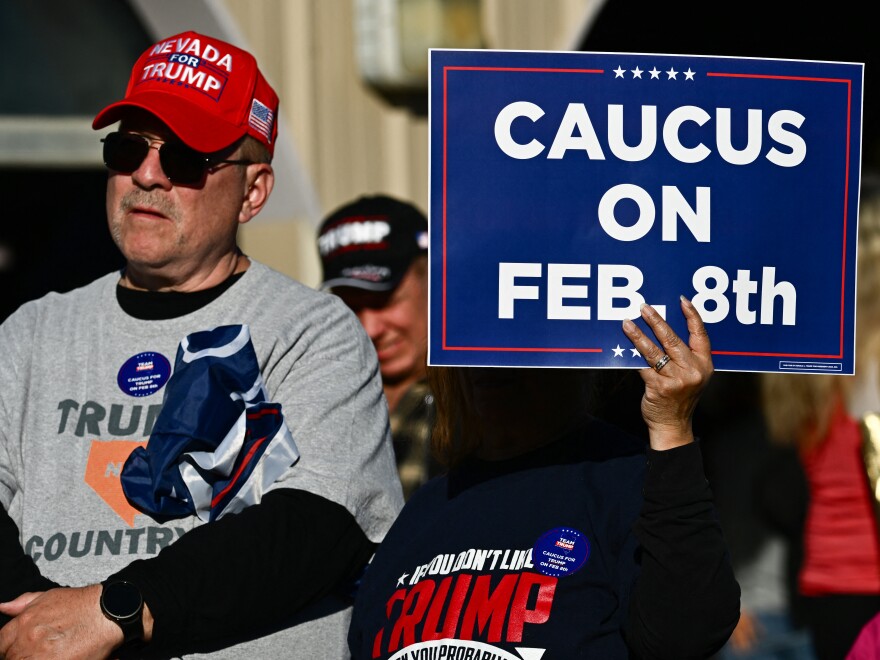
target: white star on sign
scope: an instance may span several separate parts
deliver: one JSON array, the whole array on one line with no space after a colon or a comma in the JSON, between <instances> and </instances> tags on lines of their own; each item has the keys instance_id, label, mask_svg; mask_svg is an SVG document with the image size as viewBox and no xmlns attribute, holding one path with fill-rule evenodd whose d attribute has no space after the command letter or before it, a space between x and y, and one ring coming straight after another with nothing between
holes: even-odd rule
<instances>
[{"instance_id":1,"label":"white star on sign","mask_svg":"<svg viewBox=\"0 0 880 660\"><path fill-rule=\"evenodd\" d=\"M689 80L693 81L694 79L695 72L690 69L690 66L687 71L684 72L687 81L688 80Z\"/></svg>"},{"instance_id":2,"label":"white star on sign","mask_svg":"<svg viewBox=\"0 0 880 660\"><path fill-rule=\"evenodd\" d=\"M675 69L671 67L669 71L666 72L668 76L668 80L672 79L676 79L678 72L674 70Z\"/></svg>"},{"instance_id":3,"label":"white star on sign","mask_svg":"<svg viewBox=\"0 0 880 660\"><path fill-rule=\"evenodd\" d=\"M660 71L655 67L651 70L648 72L650 73L652 79L659 79L659 77Z\"/></svg>"},{"instance_id":4,"label":"white star on sign","mask_svg":"<svg viewBox=\"0 0 880 660\"><path fill-rule=\"evenodd\" d=\"M397 586L401 586L404 582L404 580L410 575L405 573L401 575L397 582Z\"/></svg>"},{"instance_id":5,"label":"white star on sign","mask_svg":"<svg viewBox=\"0 0 880 660\"><path fill-rule=\"evenodd\" d=\"M641 76L643 71L637 66L634 70L631 71L632 74L634 79L637 78L641 79Z\"/></svg>"},{"instance_id":6,"label":"white star on sign","mask_svg":"<svg viewBox=\"0 0 880 660\"><path fill-rule=\"evenodd\" d=\"M630 348L632 355L631 357L641 357L641 355L639 351L635 348Z\"/></svg>"},{"instance_id":7,"label":"white star on sign","mask_svg":"<svg viewBox=\"0 0 880 660\"><path fill-rule=\"evenodd\" d=\"M614 348L612 349L614 354L614 357L622 357L624 349L619 346L619 344Z\"/></svg>"},{"instance_id":8,"label":"white star on sign","mask_svg":"<svg viewBox=\"0 0 880 660\"><path fill-rule=\"evenodd\" d=\"M614 70L615 75L616 73L615 78L623 78L624 76L624 71L619 65L618 68Z\"/></svg>"}]
</instances>

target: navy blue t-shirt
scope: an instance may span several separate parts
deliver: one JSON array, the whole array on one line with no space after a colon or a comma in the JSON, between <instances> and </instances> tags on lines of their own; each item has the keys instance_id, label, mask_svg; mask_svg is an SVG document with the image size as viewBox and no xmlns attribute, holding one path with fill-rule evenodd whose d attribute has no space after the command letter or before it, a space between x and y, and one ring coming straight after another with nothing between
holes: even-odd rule
<instances>
[{"instance_id":1,"label":"navy blue t-shirt","mask_svg":"<svg viewBox=\"0 0 880 660\"><path fill-rule=\"evenodd\" d=\"M358 594L348 640L354 660L431 658L544 660L708 657L726 641L739 616L739 593L718 527L697 443L661 453L595 419L584 428L552 444L505 462L470 461L447 476L431 481L412 496L375 555Z\"/></svg>"}]
</instances>

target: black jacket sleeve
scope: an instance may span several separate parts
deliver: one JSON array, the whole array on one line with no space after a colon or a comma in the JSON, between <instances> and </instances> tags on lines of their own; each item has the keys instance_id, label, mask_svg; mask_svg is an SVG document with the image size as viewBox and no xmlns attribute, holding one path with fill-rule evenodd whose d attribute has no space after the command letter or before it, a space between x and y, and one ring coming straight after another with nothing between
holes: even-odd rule
<instances>
[{"instance_id":1,"label":"black jacket sleeve","mask_svg":"<svg viewBox=\"0 0 880 660\"><path fill-rule=\"evenodd\" d=\"M642 512L635 526L635 532L640 544L640 573L633 591L628 621L625 629L626 641L635 657L645 660L687 660L711 657L728 639L739 619L740 593L713 504L711 489L705 477L699 443L694 443L666 451L648 450L648 463Z\"/></svg>"},{"instance_id":2,"label":"black jacket sleeve","mask_svg":"<svg viewBox=\"0 0 880 660\"><path fill-rule=\"evenodd\" d=\"M163 655L212 650L287 627L297 611L331 593L350 598L354 585L375 549L346 508L310 492L280 488L265 495L259 504L193 529L149 559L135 561L111 577L125 579L139 586L154 618L153 641L137 655Z\"/></svg>"},{"instance_id":3,"label":"black jacket sleeve","mask_svg":"<svg viewBox=\"0 0 880 660\"><path fill-rule=\"evenodd\" d=\"M6 602L15 598L23 593L31 591L44 591L59 585L47 578L43 577L32 558L24 552L19 540L19 529L4 507L0 507L0 602ZM0 627L9 621L10 617L0 614Z\"/></svg>"}]
</instances>

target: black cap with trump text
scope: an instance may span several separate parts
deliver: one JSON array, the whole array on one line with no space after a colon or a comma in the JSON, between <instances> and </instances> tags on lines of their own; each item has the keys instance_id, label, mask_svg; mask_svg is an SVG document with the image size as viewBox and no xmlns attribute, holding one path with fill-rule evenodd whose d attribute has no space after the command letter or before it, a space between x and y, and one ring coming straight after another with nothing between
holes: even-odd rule
<instances>
[{"instance_id":1,"label":"black cap with trump text","mask_svg":"<svg viewBox=\"0 0 880 660\"><path fill-rule=\"evenodd\" d=\"M417 255L428 253L428 222L426 217L415 205L384 195L362 197L338 208L325 218L318 232L318 247L323 270L321 289L349 286L374 291L390 291L396 287Z\"/></svg>"}]
</instances>

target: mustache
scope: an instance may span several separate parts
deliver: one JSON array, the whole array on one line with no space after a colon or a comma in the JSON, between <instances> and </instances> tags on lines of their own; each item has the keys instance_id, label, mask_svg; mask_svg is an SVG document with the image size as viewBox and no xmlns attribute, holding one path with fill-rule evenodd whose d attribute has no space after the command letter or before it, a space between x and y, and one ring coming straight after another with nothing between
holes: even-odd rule
<instances>
[{"instance_id":1,"label":"mustache","mask_svg":"<svg viewBox=\"0 0 880 660\"><path fill-rule=\"evenodd\" d=\"M149 191L139 190L133 190L125 194L120 201L120 208L123 212L127 212L139 207L147 207L155 210L172 220L178 220L178 214L175 205L165 197Z\"/></svg>"}]
</instances>

